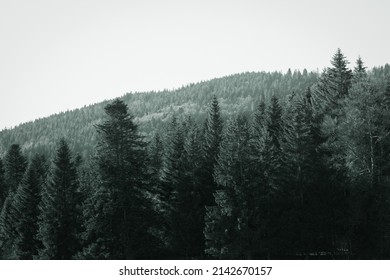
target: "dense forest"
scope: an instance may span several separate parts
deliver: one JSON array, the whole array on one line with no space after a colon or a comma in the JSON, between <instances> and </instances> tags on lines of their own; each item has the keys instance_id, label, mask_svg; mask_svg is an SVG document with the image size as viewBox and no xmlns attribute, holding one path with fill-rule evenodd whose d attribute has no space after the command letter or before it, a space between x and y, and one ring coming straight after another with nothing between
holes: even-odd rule
<instances>
[{"instance_id":1,"label":"dense forest","mask_svg":"<svg viewBox=\"0 0 390 280\"><path fill-rule=\"evenodd\" d=\"M339 48L331 59L331 66L318 73L291 71L285 73L244 73L190 85L171 91L126 94L121 98L62 113L0 132L0 258L5 259L312 259L390 259L390 65L367 70L360 56L352 68Z\"/></svg>"}]
</instances>

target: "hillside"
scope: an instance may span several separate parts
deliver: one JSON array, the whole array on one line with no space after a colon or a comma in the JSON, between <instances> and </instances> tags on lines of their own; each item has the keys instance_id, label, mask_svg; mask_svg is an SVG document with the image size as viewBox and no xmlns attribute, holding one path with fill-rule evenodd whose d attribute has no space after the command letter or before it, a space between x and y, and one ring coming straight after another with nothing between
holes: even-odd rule
<instances>
[{"instance_id":1,"label":"hillside","mask_svg":"<svg viewBox=\"0 0 390 280\"><path fill-rule=\"evenodd\" d=\"M283 97L290 93L302 91L316 82L318 74L313 72L308 73L305 69L302 73L298 71L283 74L276 72L271 73L261 72L250 72L232 75L207 81L203 81L185 86L175 90L167 90L156 92L128 93L120 98L126 103L139 126L140 131L149 136L154 130L159 130L162 126L173 113L188 114L192 115L195 119L200 120L204 118L207 106L214 94L219 100L223 116L242 112L253 111L260 99L268 100L272 94ZM12 129L0 131L0 156L4 155L9 146L13 143L19 143L26 154L30 156L35 152L52 153L59 138L64 137L68 140L71 148L85 157L91 154L92 149L96 142L96 138L94 125L100 122L104 114L103 108L110 100L80 108L60 113L20 125Z\"/></svg>"},{"instance_id":2,"label":"hillside","mask_svg":"<svg viewBox=\"0 0 390 280\"><path fill-rule=\"evenodd\" d=\"M389 226L390 212L389 193L390 171L390 65L367 70L360 57L352 69L339 48L332 58L330 67L320 73L296 72L278 73L243 73L188 85L176 90L127 94L112 101L106 101L25 124L1 132L0 179L0 259L273 259L390 259Z\"/></svg>"}]
</instances>

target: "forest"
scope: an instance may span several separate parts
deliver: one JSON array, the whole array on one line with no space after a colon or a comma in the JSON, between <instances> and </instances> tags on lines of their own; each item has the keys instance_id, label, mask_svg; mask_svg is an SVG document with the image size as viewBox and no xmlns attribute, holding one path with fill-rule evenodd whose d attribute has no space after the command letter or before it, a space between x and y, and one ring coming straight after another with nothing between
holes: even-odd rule
<instances>
[{"instance_id":1,"label":"forest","mask_svg":"<svg viewBox=\"0 0 390 280\"><path fill-rule=\"evenodd\" d=\"M339 48L331 59L331 65L320 73L295 71L267 73L243 73L159 92L130 93L118 98L20 125L0 132L0 259L47 259L64 260L107 259L326 259L390 259L390 64L368 70L360 56L352 68Z\"/></svg>"}]
</instances>

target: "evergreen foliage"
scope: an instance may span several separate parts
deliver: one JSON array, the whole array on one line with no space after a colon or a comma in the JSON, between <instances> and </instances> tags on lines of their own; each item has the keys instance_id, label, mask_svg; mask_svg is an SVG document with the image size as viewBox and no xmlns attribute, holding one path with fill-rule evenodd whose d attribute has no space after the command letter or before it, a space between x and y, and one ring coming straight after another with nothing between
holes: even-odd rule
<instances>
[{"instance_id":1,"label":"evergreen foliage","mask_svg":"<svg viewBox=\"0 0 390 280\"><path fill-rule=\"evenodd\" d=\"M22 153L20 145L14 143L9 149L5 157L5 183L9 190L15 192L18 185L22 179L27 166L27 161Z\"/></svg>"},{"instance_id":2,"label":"evergreen foliage","mask_svg":"<svg viewBox=\"0 0 390 280\"><path fill-rule=\"evenodd\" d=\"M0 209L2 208L4 201L6 197L6 191L7 189L5 183L5 177L4 179L5 174L4 165L2 160L0 157Z\"/></svg>"},{"instance_id":3,"label":"evergreen foliage","mask_svg":"<svg viewBox=\"0 0 390 280\"><path fill-rule=\"evenodd\" d=\"M42 156L37 155L32 160L26 172L22 181L19 185L14 198L14 206L15 210L18 214L18 219L15 226L16 232L16 236L14 245L15 247L15 254L18 259L32 259L38 255L38 249L42 246L37 238L38 228L39 205L41 198L41 189L46 175L45 160Z\"/></svg>"},{"instance_id":4,"label":"evergreen foliage","mask_svg":"<svg viewBox=\"0 0 390 280\"><path fill-rule=\"evenodd\" d=\"M49 259L64 260L71 259L80 249L80 240L81 222L80 218L81 204L81 197L79 189L78 173L75 167L75 163L67 143L63 138L58 143L57 153L48 177L46 182L43 187L41 197L41 202L39 206L40 212L38 219L39 230L37 235L42 245L38 253L40 259Z\"/></svg>"},{"instance_id":5,"label":"evergreen foliage","mask_svg":"<svg viewBox=\"0 0 390 280\"><path fill-rule=\"evenodd\" d=\"M5 157L4 180L6 188L5 192L6 196L0 215L0 233L2 242L1 247L3 252L2 256L14 257L13 247L14 239L16 235L16 230L15 226L19 219L19 214L15 208L15 193L18 186L22 179L26 169L27 161L23 154L19 145L14 143L9 149Z\"/></svg>"},{"instance_id":6,"label":"evergreen foliage","mask_svg":"<svg viewBox=\"0 0 390 280\"><path fill-rule=\"evenodd\" d=\"M320 74L289 70L285 75L278 73L246 73L186 86L175 91L127 94L120 100L108 101L0 132L0 257L4 259L245 259L390 259L389 225L390 141L390 65L367 69L359 56L352 72L346 58L339 48L332 58L330 67ZM71 141L60 140L55 150L53 145L60 135L66 135ZM51 167L46 164L45 156L50 159ZM38 150L44 155L32 156Z\"/></svg>"},{"instance_id":7,"label":"evergreen foliage","mask_svg":"<svg viewBox=\"0 0 390 280\"><path fill-rule=\"evenodd\" d=\"M217 99L215 95L214 95L211 103L209 108L209 112L205 123L203 157L204 155L202 170L202 181L204 196L205 205L214 205L212 194L215 191L216 187L213 176L214 170L214 166L216 165L219 152L220 145L222 138L222 133L223 125L220 111L220 107Z\"/></svg>"},{"instance_id":8,"label":"evergreen foliage","mask_svg":"<svg viewBox=\"0 0 390 280\"><path fill-rule=\"evenodd\" d=\"M151 214L151 204L148 198L146 186L146 154L145 145L141 137L137 132L137 127L133 121L133 117L129 115L127 105L118 99L105 107L106 119L103 123L96 126L99 137L97 164L100 176L100 184L97 188L92 198L88 203L90 213L86 218L86 235L88 244L84 251L84 258L109 259L133 259L148 256L149 252L142 245L151 243L153 239L148 231L153 220Z\"/></svg>"}]
</instances>

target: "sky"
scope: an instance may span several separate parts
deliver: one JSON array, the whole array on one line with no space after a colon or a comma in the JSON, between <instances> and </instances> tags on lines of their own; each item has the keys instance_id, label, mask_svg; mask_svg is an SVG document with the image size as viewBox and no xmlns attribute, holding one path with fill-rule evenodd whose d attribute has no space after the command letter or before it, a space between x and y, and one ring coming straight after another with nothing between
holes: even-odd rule
<instances>
[{"instance_id":1,"label":"sky","mask_svg":"<svg viewBox=\"0 0 390 280\"><path fill-rule=\"evenodd\" d=\"M292 69L321 71L329 65L332 56L339 47L353 66L359 54L369 68L390 63L390 16L390 0L355 1L339 0L271 0L267 1L259 0L108 0L104 1L98 0L0 0L0 129L9 128L24 122L120 96L128 92L173 89L187 84L247 71L285 71Z\"/></svg>"}]
</instances>

